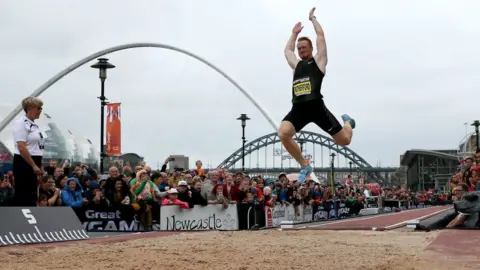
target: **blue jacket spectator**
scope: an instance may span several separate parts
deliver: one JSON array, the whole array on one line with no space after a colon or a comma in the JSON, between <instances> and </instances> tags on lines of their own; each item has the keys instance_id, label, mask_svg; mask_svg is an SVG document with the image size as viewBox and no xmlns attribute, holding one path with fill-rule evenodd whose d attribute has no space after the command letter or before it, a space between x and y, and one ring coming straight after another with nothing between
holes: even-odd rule
<instances>
[{"instance_id":1,"label":"blue jacket spectator","mask_svg":"<svg viewBox=\"0 0 480 270\"><path fill-rule=\"evenodd\" d=\"M277 194L277 197L280 202L288 201L287 200L288 198L287 193L287 189L282 187L280 191L280 194Z\"/></svg>"},{"instance_id":2,"label":"blue jacket spectator","mask_svg":"<svg viewBox=\"0 0 480 270\"><path fill-rule=\"evenodd\" d=\"M75 177L72 177L68 178L67 182L68 184L68 180L74 180L76 181L76 185L79 189L80 187L81 192L83 192L83 188L81 184L79 179ZM68 186L68 185L69 184L65 185Z\"/></svg>"},{"instance_id":3,"label":"blue jacket spectator","mask_svg":"<svg viewBox=\"0 0 480 270\"><path fill-rule=\"evenodd\" d=\"M65 188L62 190L61 194L61 198L65 206L71 206L69 207L79 208L83 205L82 190L76 178L69 178L67 181Z\"/></svg>"},{"instance_id":4,"label":"blue jacket spectator","mask_svg":"<svg viewBox=\"0 0 480 270\"><path fill-rule=\"evenodd\" d=\"M163 182L159 184L158 187L160 192L162 192L167 191L164 189L168 186L169 186L168 182Z\"/></svg>"}]
</instances>

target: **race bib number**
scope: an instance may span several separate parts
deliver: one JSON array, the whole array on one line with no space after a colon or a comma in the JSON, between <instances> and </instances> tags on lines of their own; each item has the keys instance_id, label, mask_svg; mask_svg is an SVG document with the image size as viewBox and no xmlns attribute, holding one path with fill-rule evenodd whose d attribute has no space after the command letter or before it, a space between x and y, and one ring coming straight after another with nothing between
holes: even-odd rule
<instances>
[{"instance_id":1,"label":"race bib number","mask_svg":"<svg viewBox=\"0 0 480 270\"><path fill-rule=\"evenodd\" d=\"M294 95L297 96L307 95L312 93L312 88L311 83L309 77L305 77L305 78L298 79L293 82L293 87Z\"/></svg>"}]
</instances>

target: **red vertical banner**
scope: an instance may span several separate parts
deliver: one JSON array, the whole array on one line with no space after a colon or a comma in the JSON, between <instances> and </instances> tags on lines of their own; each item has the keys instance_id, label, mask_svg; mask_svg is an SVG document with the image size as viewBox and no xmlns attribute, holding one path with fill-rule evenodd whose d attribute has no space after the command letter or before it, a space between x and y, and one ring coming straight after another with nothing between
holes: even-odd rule
<instances>
[{"instance_id":1,"label":"red vertical banner","mask_svg":"<svg viewBox=\"0 0 480 270\"><path fill-rule=\"evenodd\" d=\"M120 107L121 103L107 103L106 128L106 151L107 155L112 156L121 156L121 118Z\"/></svg>"}]
</instances>

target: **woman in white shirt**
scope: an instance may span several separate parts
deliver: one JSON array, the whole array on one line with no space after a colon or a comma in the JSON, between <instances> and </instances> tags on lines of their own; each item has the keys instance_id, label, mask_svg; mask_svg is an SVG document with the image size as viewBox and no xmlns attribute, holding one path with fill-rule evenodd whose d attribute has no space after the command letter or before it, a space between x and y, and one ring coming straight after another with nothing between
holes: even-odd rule
<instances>
[{"instance_id":1,"label":"woman in white shirt","mask_svg":"<svg viewBox=\"0 0 480 270\"><path fill-rule=\"evenodd\" d=\"M13 171L15 182L15 187L14 204L17 206L37 206L37 181L43 174L42 158L43 154L45 136L40 129L40 128L34 121L40 117L42 110L43 102L39 99L35 97L28 97L22 100L22 105L25 115L15 120L13 124L13 134L15 145L15 149L13 161Z\"/></svg>"}]
</instances>

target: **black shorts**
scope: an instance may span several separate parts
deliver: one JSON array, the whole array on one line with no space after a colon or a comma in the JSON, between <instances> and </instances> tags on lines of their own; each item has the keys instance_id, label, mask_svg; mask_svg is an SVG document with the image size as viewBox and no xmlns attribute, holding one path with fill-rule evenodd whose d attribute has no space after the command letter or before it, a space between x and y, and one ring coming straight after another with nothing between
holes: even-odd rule
<instances>
[{"instance_id":1,"label":"black shorts","mask_svg":"<svg viewBox=\"0 0 480 270\"><path fill-rule=\"evenodd\" d=\"M343 127L341 125L335 117L328 109L324 104L323 100L313 100L308 102L298 103L293 105L289 113L284 117L283 121L287 121L291 123L294 127L296 132L300 131L308 124L313 122L323 130L329 134L333 135L341 131Z\"/></svg>"}]
</instances>

